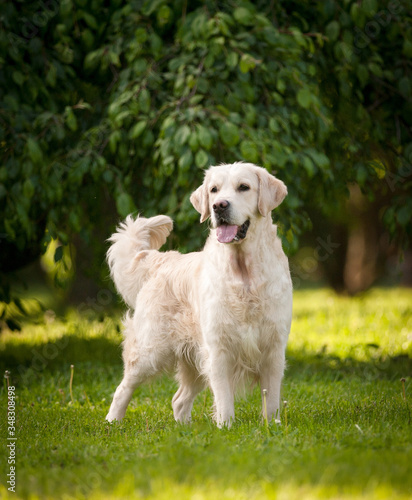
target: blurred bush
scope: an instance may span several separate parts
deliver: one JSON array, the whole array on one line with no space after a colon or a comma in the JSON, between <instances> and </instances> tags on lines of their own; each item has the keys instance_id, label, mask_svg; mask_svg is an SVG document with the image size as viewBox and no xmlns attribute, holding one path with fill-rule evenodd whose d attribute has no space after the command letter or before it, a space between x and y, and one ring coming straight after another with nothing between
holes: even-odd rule
<instances>
[{"instance_id":1,"label":"blurred bush","mask_svg":"<svg viewBox=\"0 0 412 500\"><path fill-rule=\"evenodd\" d=\"M104 242L119 219L134 211L147 216L166 212L177 222L171 244L185 251L200 248L206 233L197 223L198 215L188 202L191 191L201 182L204 168L220 162L251 161L268 168L288 185L289 195L276 214L287 252L295 252L301 233L311 228L311 209L332 222L342 211L342 196L348 195L348 184L356 183L369 201L376 203L380 222L401 247L406 245L411 231L412 126L410 59L412 52L411 12L405 2L354 1L296 2L234 2L143 0L45 0L30 2L2 2L0 45L1 74L0 131L0 239L1 301L10 301L10 273L37 259L54 239L59 242L53 259L58 262L63 255L60 245L75 243L87 249L87 266L94 281L103 277Z\"/></svg>"}]
</instances>

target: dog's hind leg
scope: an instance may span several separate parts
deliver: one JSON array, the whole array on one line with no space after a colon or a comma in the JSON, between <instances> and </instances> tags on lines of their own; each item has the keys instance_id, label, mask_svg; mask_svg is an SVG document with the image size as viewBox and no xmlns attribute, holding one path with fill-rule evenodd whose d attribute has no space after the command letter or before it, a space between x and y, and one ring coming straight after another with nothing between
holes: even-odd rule
<instances>
[{"instance_id":1,"label":"dog's hind leg","mask_svg":"<svg viewBox=\"0 0 412 500\"><path fill-rule=\"evenodd\" d=\"M126 372L122 381L116 390L113 399L109 412L105 418L110 422L116 420L120 421L124 416L128 405L135 389L139 385L145 380L136 374Z\"/></svg>"},{"instance_id":2,"label":"dog's hind leg","mask_svg":"<svg viewBox=\"0 0 412 500\"><path fill-rule=\"evenodd\" d=\"M173 397L172 404L175 420L184 423L190 422L192 409L194 400L197 394L204 389L205 385L203 378L199 374L199 373L188 361L181 359L178 363L178 371L177 378L180 384L179 388Z\"/></svg>"},{"instance_id":3,"label":"dog's hind leg","mask_svg":"<svg viewBox=\"0 0 412 500\"><path fill-rule=\"evenodd\" d=\"M155 368L155 364L151 358L154 356L144 354L143 352L135 362L125 362L125 370L123 380L117 388L115 392L111 406L108 415L106 416L106 420L111 421L116 420L120 421L124 416L128 405L132 397L134 390L140 385L155 375L160 371Z\"/></svg>"},{"instance_id":4,"label":"dog's hind leg","mask_svg":"<svg viewBox=\"0 0 412 500\"><path fill-rule=\"evenodd\" d=\"M108 415L106 416L106 420L111 421L116 420L120 421L124 416L128 405L132 397L134 391L138 386L152 378L163 371L170 370L174 365L175 360L172 346L162 338L162 332L150 319L144 320L144 313L140 310L136 310L134 319L128 314L124 320L124 332L125 340L123 346L124 374L122 381L116 390L113 399ZM154 350L154 345L162 346ZM145 307L144 303L141 307Z\"/></svg>"},{"instance_id":5,"label":"dog's hind leg","mask_svg":"<svg viewBox=\"0 0 412 500\"><path fill-rule=\"evenodd\" d=\"M132 397L134 390L140 385L156 375L166 368L165 364L160 357L155 354L149 349L140 349L136 360L130 361L125 361L125 370L123 380L117 388L115 392L111 406L108 414L106 420L111 421L116 420L120 421L124 416L128 405Z\"/></svg>"}]
</instances>

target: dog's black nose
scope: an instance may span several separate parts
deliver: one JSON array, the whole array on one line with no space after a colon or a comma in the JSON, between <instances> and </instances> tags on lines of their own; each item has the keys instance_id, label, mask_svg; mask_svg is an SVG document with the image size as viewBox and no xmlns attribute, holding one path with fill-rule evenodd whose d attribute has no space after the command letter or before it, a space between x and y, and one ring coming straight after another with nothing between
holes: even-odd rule
<instances>
[{"instance_id":1,"label":"dog's black nose","mask_svg":"<svg viewBox=\"0 0 412 500\"><path fill-rule=\"evenodd\" d=\"M220 214L224 213L230 206L230 205L229 201L225 200L220 200L213 204L213 211L214 209L215 213Z\"/></svg>"}]
</instances>

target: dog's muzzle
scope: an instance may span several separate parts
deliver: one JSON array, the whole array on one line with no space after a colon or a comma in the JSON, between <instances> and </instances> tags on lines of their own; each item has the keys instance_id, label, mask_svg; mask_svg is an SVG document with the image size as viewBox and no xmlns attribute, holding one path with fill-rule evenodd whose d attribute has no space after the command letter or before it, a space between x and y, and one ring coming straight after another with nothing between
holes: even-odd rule
<instances>
[{"instance_id":1,"label":"dog's muzzle","mask_svg":"<svg viewBox=\"0 0 412 500\"><path fill-rule=\"evenodd\" d=\"M216 231L217 238L219 242L224 243L240 242L246 237L248 229L251 221L247 220L240 226L223 223L217 226Z\"/></svg>"},{"instance_id":2,"label":"dog's muzzle","mask_svg":"<svg viewBox=\"0 0 412 500\"><path fill-rule=\"evenodd\" d=\"M213 206L217 226L216 231L218 241L222 243L226 243L239 242L245 238L250 224L249 220L245 221L242 225L238 226L231 223L230 208L230 202L226 200L218 200Z\"/></svg>"}]
</instances>

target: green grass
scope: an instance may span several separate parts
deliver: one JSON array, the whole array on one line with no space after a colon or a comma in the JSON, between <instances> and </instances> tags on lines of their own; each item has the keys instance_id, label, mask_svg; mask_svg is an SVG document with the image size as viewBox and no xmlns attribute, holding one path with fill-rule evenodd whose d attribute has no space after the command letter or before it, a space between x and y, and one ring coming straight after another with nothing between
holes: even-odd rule
<instances>
[{"instance_id":1,"label":"green grass","mask_svg":"<svg viewBox=\"0 0 412 500\"><path fill-rule=\"evenodd\" d=\"M283 388L283 398L289 402L282 409L282 423L266 428L260 417L260 397L257 387L250 396L237 402L235 425L230 429L218 430L209 417L212 401L209 390L197 396L191 427L174 423L170 401L177 386L172 379L164 377L137 390L122 424L109 424L104 421L114 390L121 379L119 317L89 320L72 312L62 320L25 326L20 334L3 334L0 340L0 369L10 369L17 396L17 494L8 493L4 486L8 465L5 444L0 455L0 497L28 499L121 499L126 498L189 499L295 499L326 498L407 499L412 493L412 290L391 289L374 291L354 299L339 297L326 290L295 292L294 318L288 351L288 365ZM5 380L1 392L0 426L4 444L7 433ZM69 388L71 363L75 365L72 403ZM400 377L406 377L406 402L403 397Z\"/></svg>"}]
</instances>

